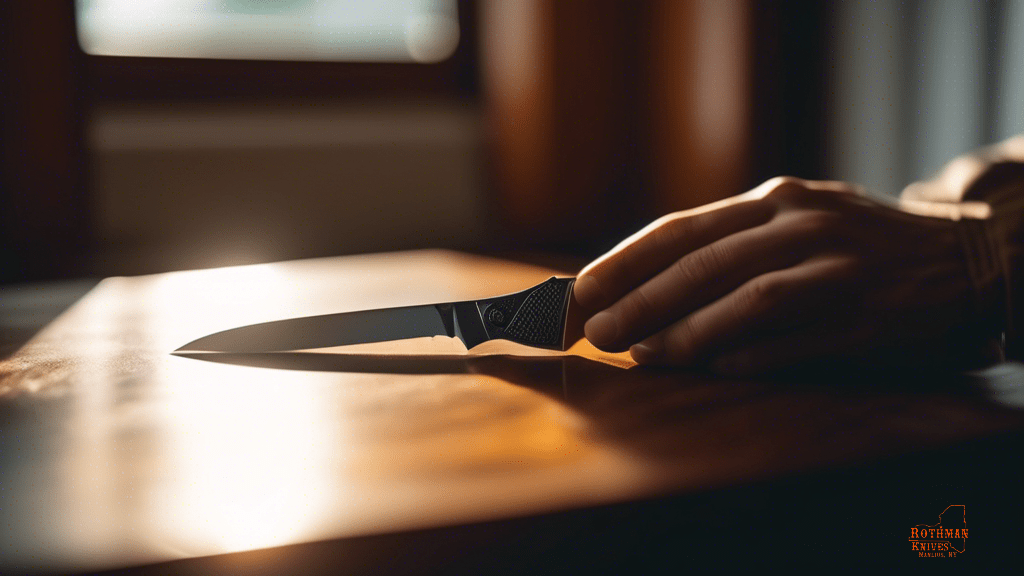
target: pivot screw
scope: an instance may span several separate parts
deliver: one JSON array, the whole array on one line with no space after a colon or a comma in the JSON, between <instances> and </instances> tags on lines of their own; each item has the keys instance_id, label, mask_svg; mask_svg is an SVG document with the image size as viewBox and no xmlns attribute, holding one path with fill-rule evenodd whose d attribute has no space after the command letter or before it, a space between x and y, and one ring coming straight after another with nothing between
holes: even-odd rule
<instances>
[{"instance_id":1,"label":"pivot screw","mask_svg":"<svg viewBox=\"0 0 1024 576\"><path fill-rule=\"evenodd\" d=\"M486 315L486 319L492 324L499 327L504 327L507 323L506 314L498 308L494 307L490 307L487 311Z\"/></svg>"}]
</instances>

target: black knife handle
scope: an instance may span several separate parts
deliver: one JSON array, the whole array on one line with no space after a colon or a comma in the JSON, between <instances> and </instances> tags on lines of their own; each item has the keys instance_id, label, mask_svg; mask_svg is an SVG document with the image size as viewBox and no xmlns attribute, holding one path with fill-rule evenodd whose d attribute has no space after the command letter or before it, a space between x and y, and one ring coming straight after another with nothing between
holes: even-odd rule
<instances>
[{"instance_id":1,"label":"black knife handle","mask_svg":"<svg viewBox=\"0 0 1024 576\"><path fill-rule=\"evenodd\" d=\"M566 319L574 278L558 278L554 277L526 291L487 301L480 311L490 338L500 338L531 346L562 350Z\"/></svg>"}]
</instances>

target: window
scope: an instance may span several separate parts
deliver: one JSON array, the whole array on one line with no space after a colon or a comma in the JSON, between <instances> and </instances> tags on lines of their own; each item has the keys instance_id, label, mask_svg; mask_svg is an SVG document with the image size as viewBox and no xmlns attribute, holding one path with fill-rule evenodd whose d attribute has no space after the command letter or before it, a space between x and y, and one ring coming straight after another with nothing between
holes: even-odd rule
<instances>
[{"instance_id":1,"label":"window","mask_svg":"<svg viewBox=\"0 0 1024 576\"><path fill-rule=\"evenodd\" d=\"M459 42L458 14L454 0L223 0L78 0L76 4L79 41L84 51L92 55L271 60L324 60L378 62L439 62L451 56Z\"/></svg>"}]
</instances>

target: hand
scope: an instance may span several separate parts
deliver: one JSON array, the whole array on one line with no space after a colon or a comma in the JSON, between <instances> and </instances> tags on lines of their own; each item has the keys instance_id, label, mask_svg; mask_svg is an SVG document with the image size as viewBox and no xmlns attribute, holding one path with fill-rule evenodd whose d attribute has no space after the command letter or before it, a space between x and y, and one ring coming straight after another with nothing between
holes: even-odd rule
<instances>
[{"instance_id":1,"label":"hand","mask_svg":"<svg viewBox=\"0 0 1024 576\"><path fill-rule=\"evenodd\" d=\"M614 352L628 349L638 364L705 365L723 373L748 374L770 371L813 358L864 357L879 351L901 350L921 362L934 361L938 345L966 338L978 354L986 347L963 254L956 204L935 205L919 202L883 204L848 184L776 178L738 197L662 217L580 271L573 292L586 313L585 335L596 347Z\"/></svg>"}]
</instances>

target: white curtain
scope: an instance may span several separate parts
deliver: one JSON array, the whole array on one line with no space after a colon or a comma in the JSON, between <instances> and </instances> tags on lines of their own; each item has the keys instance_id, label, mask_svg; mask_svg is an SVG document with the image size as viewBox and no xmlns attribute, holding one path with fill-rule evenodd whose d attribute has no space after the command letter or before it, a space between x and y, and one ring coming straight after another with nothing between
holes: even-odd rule
<instances>
[{"instance_id":1,"label":"white curtain","mask_svg":"<svg viewBox=\"0 0 1024 576\"><path fill-rule=\"evenodd\" d=\"M829 84L831 91L829 137L829 177L857 182L881 192L896 194L909 182L933 174L947 159L986 143L1024 132L1024 0L848 0L839 3L835 14Z\"/></svg>"}]
</instances>

